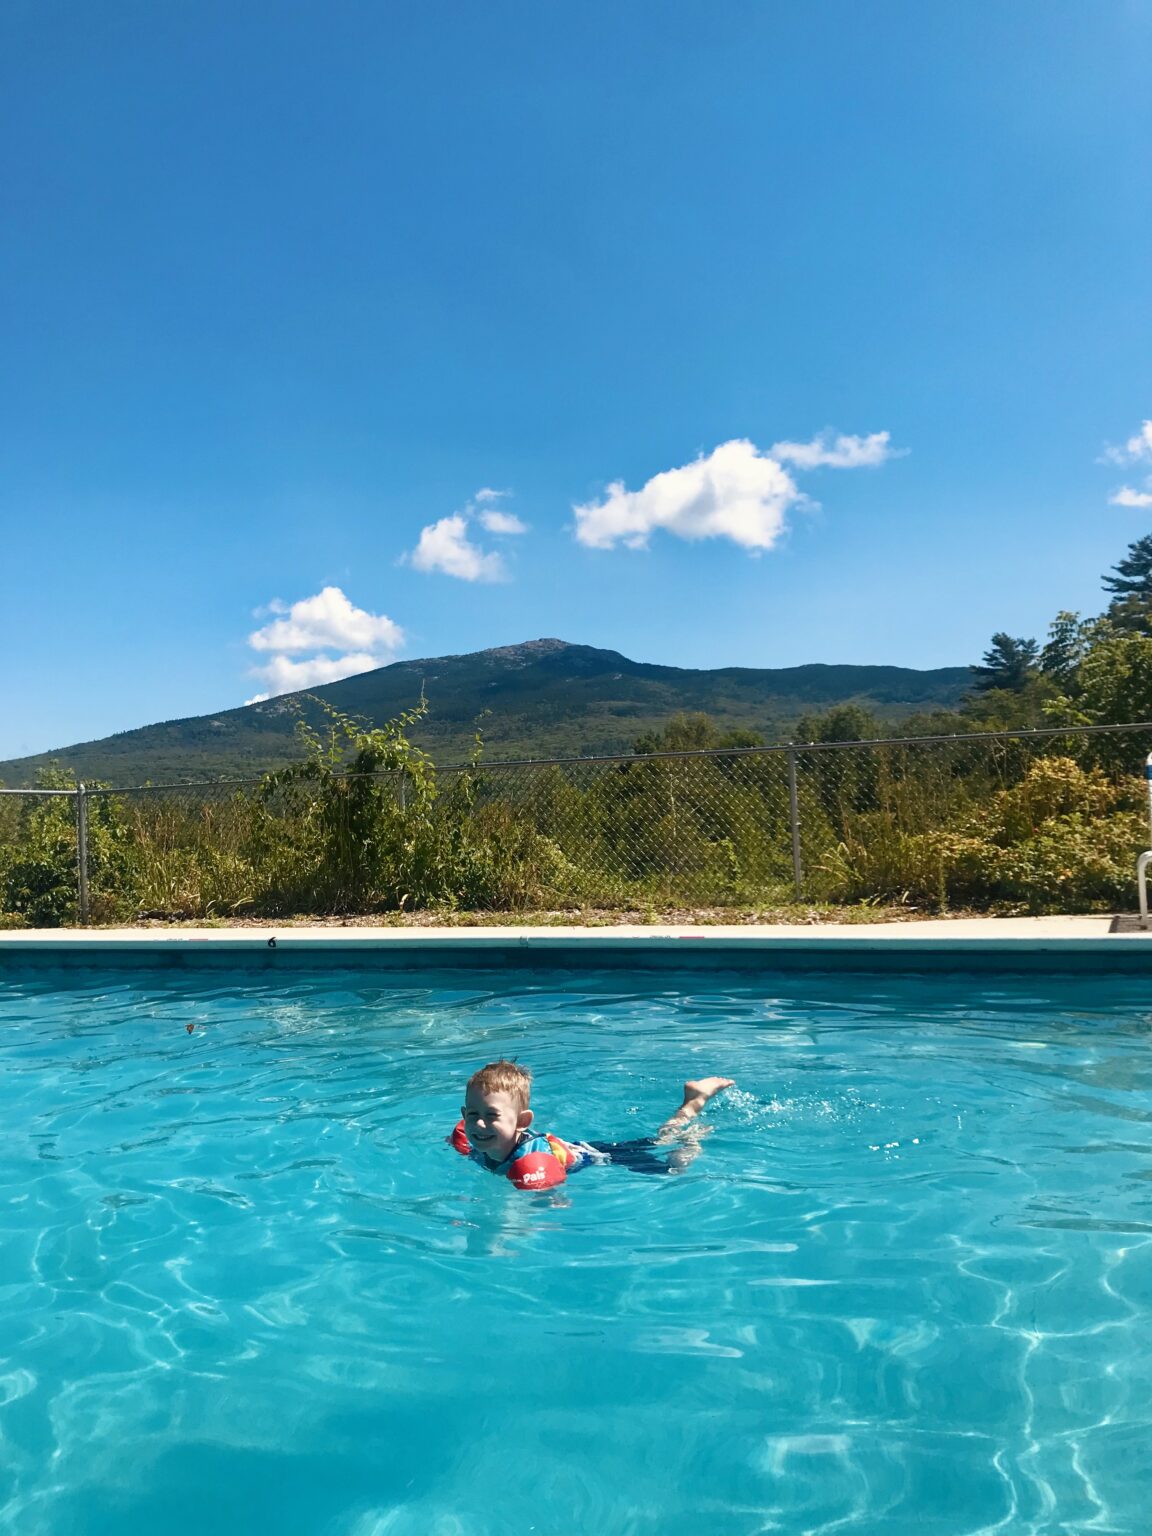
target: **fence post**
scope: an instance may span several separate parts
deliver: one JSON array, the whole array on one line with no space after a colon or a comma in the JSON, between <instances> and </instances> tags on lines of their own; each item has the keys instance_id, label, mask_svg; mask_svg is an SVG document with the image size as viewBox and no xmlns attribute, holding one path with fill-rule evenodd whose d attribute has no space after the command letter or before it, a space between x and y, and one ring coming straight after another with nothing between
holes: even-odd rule
<instances>
[{"instance_id":1,"label":"fence post","mask_svg":"<svg viewBox=\"0 0 1152 1536\"><path fill-rule=\"evenodd\" d=\"M75 804L76 816L79 923L88 924L90 912L88 878L88 809L86 789L84 783L79 783L75 792Z\"/></svg>"},{"instance_id":2,"label":"fence post","mask_svg":"<svg viewBox=\"0 0 1152 1536\"><path fill-rule=\"evenodd\" d=\"M802 867L796 759L796 753L794 747L789 747L787 755L788 769L792 854L795 891L798 898L802 896L803 886L803 871Z\"/></svg>"}]
</instances>

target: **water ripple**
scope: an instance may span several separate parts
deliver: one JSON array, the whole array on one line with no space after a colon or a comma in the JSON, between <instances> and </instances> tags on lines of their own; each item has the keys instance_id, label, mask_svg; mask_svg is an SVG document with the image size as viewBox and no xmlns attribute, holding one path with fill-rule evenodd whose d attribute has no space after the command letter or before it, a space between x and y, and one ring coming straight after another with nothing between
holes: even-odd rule
<instances>
[{"instance_id":1,"label":"water ripple","mask_svg":"<svg viewBox=\"0 0 1152 1536\"><path fill-rule=\"evenodd\" d=\"M686 977L403 977L318 974L50 975L28 971L0 1000L0 1530L19 1536L232 1536L268 1524L281 1536L481 1536L562 1528L604 1536L755 1536L1042 1536L1145 1531L1152 1419L1152 1175L1150 1019L1140 983ZM564 1134L625 1138L647 1133L674 1107L678 1080L712 1069L735 1075L740 1088L714 1105L699 1157L675 1177L592 1169L551 1197L524 1197L462 1162L445 1144L469 1069L503 1052L535 1068L537 1119Z\"/></svg>"}]
</instances>

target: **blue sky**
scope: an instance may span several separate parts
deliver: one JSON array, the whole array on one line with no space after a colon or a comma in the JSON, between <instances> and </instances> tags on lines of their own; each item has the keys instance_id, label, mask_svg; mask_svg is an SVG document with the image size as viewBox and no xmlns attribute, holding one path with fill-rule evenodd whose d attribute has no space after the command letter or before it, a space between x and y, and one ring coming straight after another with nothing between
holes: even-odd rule
<instances>
[{"instance_id":1,"label":"blue sky","mask_svg":"<svg viewBox=\"0 0 1152 1536\"><path fill-rule=\"evenodd\" d=\"M975 661L995 629L1038 635L1059 607L1099 610L1099 575L1152 525L1152 234L1152 0L800 0L346 3L9 0L0 19L1 368L0 377L0 622L5 656L0 756L45 749L162 719L220 710L275 688L397 658L460 652L549 634L685 667L851 661L933 666Z\"/></svg>"}]
</instances>

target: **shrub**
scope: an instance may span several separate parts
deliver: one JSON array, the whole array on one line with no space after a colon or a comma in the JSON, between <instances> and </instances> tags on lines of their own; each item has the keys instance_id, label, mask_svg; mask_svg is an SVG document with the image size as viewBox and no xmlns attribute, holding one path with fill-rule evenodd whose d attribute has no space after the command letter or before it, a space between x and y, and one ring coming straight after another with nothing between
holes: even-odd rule
<instances>
[{"instance_id":1,"label":"shrub","mask_svg":"<svg viewBox=\"0 0 1152 1536\"><path fill-rule=\"evenodd\" d=\"M1135 808L1131 786L1110 782L1098 768L1086 770L1071 759L1058 757L1036 760L1018 785L994 793L983 806L969 811L958 827L912 833L901 832L887 817L864 817L819 863L825 893L835 900L890 899L937 909L964 905L1036 913L1115 905L1131 892L1136 854L1147 839L1145 819Z\"/></svg>"},{"instance_id":2,"label":"shrub","mask_svg":"<svg viewBox=\"0 0 1152 1536\"><path fill-rule=\"evenodd\" d=\"M76 920L78 895L77 844L74 800L64 795L47 795L22 803L12 841L0 849L0 911L28 927L56 927ZM39 771L36 788L46 790L74 788L72 776L52 767Z\"/></svg>"},{"instance_id":3,"label":"shrub","mask_svg":"<svg viewBox=\"0 0 1152 1536\"><path fill-rule=\"evenodd\" d=\"M527 905L556 864L555 848L509 806L498 803L478 806L480 739L470 768L454 775L448 793L442 793L433 759L410 742L406 732L426 711L425 701L379 728L369 728L327 706L328 732L323 735L301 722L305 760L266 776L261 791L262 811L253 842L253 864L265 879L256 903L264 910L355 912L465 904L482 907Z\"/></svg>"}]
</instances>

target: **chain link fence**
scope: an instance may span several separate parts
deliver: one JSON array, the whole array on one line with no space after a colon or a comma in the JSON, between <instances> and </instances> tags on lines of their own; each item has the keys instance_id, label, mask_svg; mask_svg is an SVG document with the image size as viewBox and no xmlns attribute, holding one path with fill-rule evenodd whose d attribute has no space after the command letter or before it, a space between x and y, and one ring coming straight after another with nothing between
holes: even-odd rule
<instances>
[{"instance_id":1,"label":"chain link fence","mask_svg":"<svg viewBox=\"0 0 1152 1536\"><path fill-rule=\"evenodd\" d=\"M1132 905L1135 858L1149 843L1143 764L1152 747L1152 722L1131 725L532 762L473 764L372 776L332 775L193 785L0 791L0 922L13 926L168 917L374 912L441 905L492 910L688 907L774 907L792 903L902 902L923 909L1058 911Z\"/></svg>"}]
</instances>

